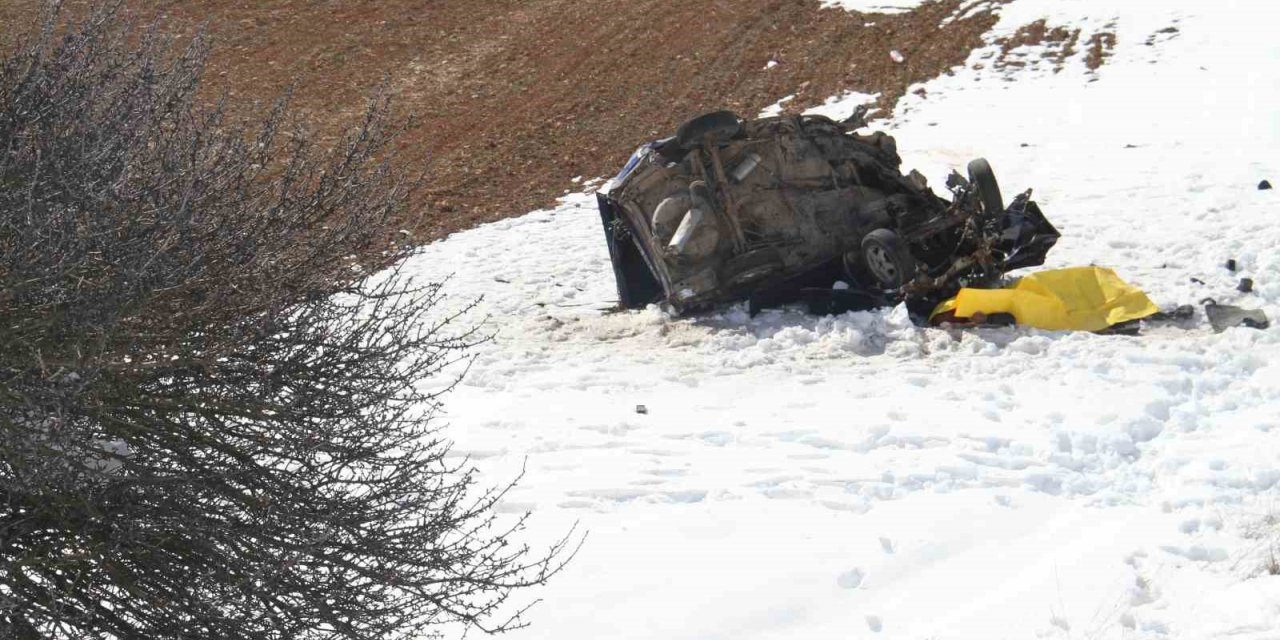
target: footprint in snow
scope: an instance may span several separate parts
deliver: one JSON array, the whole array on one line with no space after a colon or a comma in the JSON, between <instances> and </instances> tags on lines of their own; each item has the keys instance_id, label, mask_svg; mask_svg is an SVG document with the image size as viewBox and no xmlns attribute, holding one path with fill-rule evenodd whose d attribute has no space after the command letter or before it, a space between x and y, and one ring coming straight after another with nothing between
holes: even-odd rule
<instances>
[{"instance_id":1,"label":"footprint in snow","mask_svg":"<svg viewBox=\"0 0 1280 640\"><path fill-rule=\"evenodd\" d=\"M1193 545L1189 547L1181 547L1169 545L1159 547L1167 553L1182 557L1191 561L1213 563L1225 561L1229 558L1229 554L1225 549L1216 547L1210 547L1199 545Z\"/></svg>"},{"instance_id":2,"label":"footprint in snow","mask_svg":"<svg viewBox=\"0 0 1280 640\"><path fill-rule=\"evenodd\" d=\"M865 577L865 573L859 568L854 568L840 575L837 580L837 584L842 588L847 589L857 589L862 583Z\"/></svg>"}]
</instances>

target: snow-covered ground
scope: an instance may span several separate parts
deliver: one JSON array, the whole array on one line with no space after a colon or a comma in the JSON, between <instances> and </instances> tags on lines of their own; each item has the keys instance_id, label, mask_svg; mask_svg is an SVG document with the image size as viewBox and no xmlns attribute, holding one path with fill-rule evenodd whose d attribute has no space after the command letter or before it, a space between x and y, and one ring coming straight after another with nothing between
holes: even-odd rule
<instances>
[{"instance_id":1,"label":"snow-covered ground","mask_svg":"<svg viewBox=\"0 0 1280 640\"><path fill-rule=\"evenodd\" d=\"M1212 333L1200 316L1192 328L1153 327L1138 338L1043 332L1026 329L951 330L913 327L901 309L821 318L781 309L750 318L740 306L704 317L673 319L656 310L606 314L616 295L593 196L578 193L557 207L461 233L423 249L408 269L423 279L451 274L456 298L484 294L479 313L497 335L447 401L447 432L493 485L527 471L503 510L533 513L530 537L550 540L578 522L589 533L576 560L535 596L543 599L513 638L1193 638L1280 638L1280 576L1265 575L1264 560L1280 543L1280 525L1264 525L1280 512L1280 328ZM1048 62L1005 72L990 68L991 49L976 52L965 67L903 100L887 125L907 162L940 186L947 171L979 155L991 159L1008 197L1028 185L1063 236L1048 267L1095 263L1113 268L1165 307L1210 297L1280 315L1280 195L1255 188L1264 177L1280 183L1280 40L1273 36L1280 9L1266 2L1017 0L1005 6L993 38L1043 16L1055 25L1113 31L1119 44L1105 66L1090 73L1079 55L1057 74ZM1238 294L1234 284L1246 275L1257 282L1254 294Z\"/></svg>"}]
</instances>

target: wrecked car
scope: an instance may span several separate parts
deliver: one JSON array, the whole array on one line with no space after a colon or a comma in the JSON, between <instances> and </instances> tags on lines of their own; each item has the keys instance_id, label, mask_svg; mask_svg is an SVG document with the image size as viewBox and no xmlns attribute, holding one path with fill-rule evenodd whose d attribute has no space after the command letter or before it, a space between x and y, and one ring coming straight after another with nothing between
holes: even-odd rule
<instances>
[{"instance_id":1,"label":"wrecked car","mask_svg":"<svg viewBox=\"0 0 1280 640\"><path fill-rule=\"evenodd\" d=\"M1039 265L1060 236L1026 191L1006 207L990 165L981 158L969 163L967 177L954 172L948 179L949 201L934 194L918 171L903 175L894 138L881 132L858 134L866 124L864 108L843 122L816 115L784 116L745 120L728 111L709 113L685 123L670 137L643 145L597 198L623 309L664 302L677 313L697 312L725 302L795 301L801 291L831 291L833 282L846 281L862 308L913 300L941 300L968 285L996 280L1011 269Z\"/></svg>"}]
</instances>

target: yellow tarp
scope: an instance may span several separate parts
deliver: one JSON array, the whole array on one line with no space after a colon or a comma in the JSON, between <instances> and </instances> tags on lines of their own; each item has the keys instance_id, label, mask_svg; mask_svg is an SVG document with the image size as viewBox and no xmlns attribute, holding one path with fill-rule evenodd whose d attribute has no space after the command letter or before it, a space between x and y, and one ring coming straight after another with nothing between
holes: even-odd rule
<instances>
[{"instance_id":1,"label":"yellow tarp","mask_svg":"<svg viewBox=\"0 0 1280 640\"><path fill-rule=\"evenodd\" d=\"M1040 272L1024 277L1006 289L962 289L956 297L944 302L935 309L931 317L953 310L956 318L972 318L976 312L988 315L1004 313L1013 315L1017 323L1047 330L1073 330L1098 331L1119 323L1144 318L1158 312L1159 308L1142 291L1120 279L1111 269L1096 267L1076 267Z\"/></svg>"}]
</instances>

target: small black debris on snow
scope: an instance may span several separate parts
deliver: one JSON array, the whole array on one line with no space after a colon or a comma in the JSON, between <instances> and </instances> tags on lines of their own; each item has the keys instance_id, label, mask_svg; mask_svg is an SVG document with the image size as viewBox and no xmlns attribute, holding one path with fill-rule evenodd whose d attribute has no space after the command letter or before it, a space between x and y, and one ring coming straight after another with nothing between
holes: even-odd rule
<instances>
[{"instance_id":1,"label":"small black debris on snow","mask_svg":"<svg viewBox=\"0 0 1280 640\"><path fill-rule=\"evenodd\" d=\"M1270 182L1264 179L1260 182L1258 186L1258 190L1271 190L1272 186Z\"/></svg>"},{"instance_id":2,"label":"small black debris on snow","mask_svg":"<svg viewBox=\"0 0 1280 640\"><path fill-rule=\"evenodd\" d=\"M1241 292L1248 293L1252 291L1254 283L1252 279L1248 278L1242 278L1237 286L1237 290Z\"/></svg>"},{"instance_id":3,"label":"small black debris on snow","mask_svg":"<svg viewBox=\"0 0 1280 640\"><path fill-rule=\"evenodd\" d=\"M1148 317L1147 320L1158 321L1170 321L1191 319L1194 316L1195 310L1193 306L1189 305L1179 305L1171 311L1162 310Z\"/></svg>"}]
</instances>

